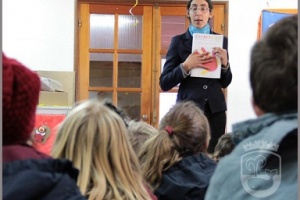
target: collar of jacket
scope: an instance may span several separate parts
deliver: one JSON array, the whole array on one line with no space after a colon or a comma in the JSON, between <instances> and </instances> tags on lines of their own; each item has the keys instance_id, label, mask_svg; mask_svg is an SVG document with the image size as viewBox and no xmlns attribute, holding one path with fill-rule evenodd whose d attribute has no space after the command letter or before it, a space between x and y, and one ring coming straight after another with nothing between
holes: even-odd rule
<instances>
[{"instance_id":1,"label":"collar of jacket","mask_svg":"<svg viewBox=\"0 0 300 200\"><path fill-rule=\"evenodd\" d=\"M288 133L288 132L293 130L298 127L298 116L297 112L291 112L293 113L288 113L280 115L273 113L268 113L261 116L255 119L246 120L246 121L234 124L232 127L232 138L236 145L246 138L257 134L260 133L267 127L275 126L277 124L278 128L277 129L280 133L281 134L272 133L274 134L270 133L270 138L272 138L275 140L280 140L279 136L280 137L284 136L284 134Z\"/></svg>"}]
</instances>

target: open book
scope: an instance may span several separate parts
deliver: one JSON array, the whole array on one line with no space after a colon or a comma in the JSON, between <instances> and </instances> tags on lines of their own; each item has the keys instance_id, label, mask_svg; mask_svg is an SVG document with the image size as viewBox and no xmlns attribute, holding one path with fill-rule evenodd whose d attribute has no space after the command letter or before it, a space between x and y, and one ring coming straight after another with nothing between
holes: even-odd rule
<instances>
[{"instance_id":1,"label":"open book","mask_svg":"<svg viewBox=\"0 0 300 200\"><path fill-rule=\"evenodd\" d=\"M193 53L196 49L199 53L207 52L211 52L209 53L214 57L213 61L208 63L204 64L205 66L209 67L209 69L197 68L192 69L191 72L191 77L197 77L212 78L216 78L216 79L220 78L221 70L221 63L220 58L214 55L212 51L213 47L221 47L222 49L223 43L223 35L207 34L194 33L193 36L192 51Z\"/></svg>"}]
</instances>

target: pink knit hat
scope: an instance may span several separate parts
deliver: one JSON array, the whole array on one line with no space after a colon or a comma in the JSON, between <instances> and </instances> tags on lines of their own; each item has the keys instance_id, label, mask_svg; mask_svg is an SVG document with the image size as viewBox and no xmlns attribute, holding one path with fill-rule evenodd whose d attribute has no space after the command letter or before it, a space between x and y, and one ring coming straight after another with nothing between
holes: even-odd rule
<instances>
[{"instance_id":1,"label":"pink knit hat","mask_svg":"<svg viewBox=\"0 0 300 200\"><path fill-rule=\"evenodd\" d=\"M6 57L2 52L3 78L3 122L3 145L8 145L12 144L23 143L27 141L30 137L34 127L35 121L35 115L39 97L39 93L41 85L39 76L16 60Z\"/></svg>"}]
</instances>

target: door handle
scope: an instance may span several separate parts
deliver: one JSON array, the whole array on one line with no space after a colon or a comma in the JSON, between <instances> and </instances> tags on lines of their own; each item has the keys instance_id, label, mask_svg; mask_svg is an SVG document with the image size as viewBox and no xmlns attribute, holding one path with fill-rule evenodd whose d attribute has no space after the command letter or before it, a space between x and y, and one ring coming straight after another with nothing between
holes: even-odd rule
<instances>
[{"instance_id":1,"label":"door handle","mask_svg":"<svg viewBox=\"0 0 300 200\"><path fill-rule=\"evenodd\" d=\"M148 115L144 115L146 114L142 115L142 119L143 121L147 121L148 119Z\"/></svg>"}]
</instances>

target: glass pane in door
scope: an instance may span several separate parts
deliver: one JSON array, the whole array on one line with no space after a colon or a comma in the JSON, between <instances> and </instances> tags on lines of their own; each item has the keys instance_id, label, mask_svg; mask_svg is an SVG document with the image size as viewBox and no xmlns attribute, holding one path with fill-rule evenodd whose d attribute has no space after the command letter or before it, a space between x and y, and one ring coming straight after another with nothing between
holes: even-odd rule
<instances>
[{"instance_id":1,"label":"glass pane in door","mask_svg":"<svg viewBox=\"0 0 300 200\"><path fill-rule=\"evenodd\" d=\"M89 81L89 86L92 87L112 87L113 67L113 54L107 53L90 53L90 62Z\"/></svg>"},{"instance_id":2,"label":"glass pane in door","mask_svg":"<svg viewBox=\"0 0 300 200\"><path fill-rule=\"evenodd\" d=\"M161 19L162 26L161 27L161 49L168 49L169 46L172 38L173 37L176 35L186 32L186 27L185 23L186 21L186 17L184 16L162 16Z\"/></svg>"},{"instance_id":3,"label":"glass pane in door","mask_svg":"<svg viewBox=\"0 0 300 200\"><path fill-rule=\"evenodd\" d=\"M162 16L161 19L162 19L161 36L161 49L166 51L169 47L172 38L176 35L182 34L186 32L187 31L186 24L186 16ZM176 102L177 94L177 92L160 92L159 97L159 121L163 117ZM164 55L161 55L161 72L163 69L163 65L165 62L166 55L162 54Z\"/></svg>"},{"instance_id":4,"label":"glass pane in door","mask_svg":"<svg viewBox=\"0 0 300 200\"><path fill-rule=\"evenodd\" d=\"M118 71L118 87L138 88L142 87L141 86L141 55L133 54L119 54Z\"/></svg>"},{"instance_id":5,"label":"glass pane in door","mask_svg":"<svg viewBox=\"0 0 300 200\"><path fill-rule=\"evenodd\" d=\"M132 15L119 15L118 32L119 45L118 46L119 49L142 49L142 16L137 16L133 17ZM138 20L136 24L136 19Z\"/></svg>"},{"instance_id":6,"label":"glass pane in door","mask_svg":"<svg viewBox=\"0 0 300 200\"><path fill-rule=\"evenodd\" d=\"M89 99L95 98L104 99L108 99L112 101L112 92L99 92L91 91L93 92L89 92Z\"/></svg>"},{"instance_id":7,"label":"glass pane in door","mask_svg":"<svg viewBox=\"0 0 300 200\"><path fill-rule=\"evenodd\" d=\"M115 23L114 15L110 14L90 14L90 48L105 48L112 49L114 44L114 21Z\"/></svg>"},{"instance_id":8,"label":"glass pane in door","mask_svg":"<svg viewBox=\"0 0 300 200\"><path fill-rule=\"evenodd\" d=\"M172 107L174 105L175 105L177 97L177 93L169 92L171 93L160 93L160 97L159 114L159 123L161 120L167 113Z\"/></svg>"},{"instance_id":9,"label":"glass pane in door","mask_svg":"<svg viewBox=\"0 0 300 200\"><path fill-rule=\"evenodd\" d=\"M119 92L118 95L118 106L122 108L132 120L140 120L141 116L141 93L125 92Z\"/></svg>"}]
</instances>

